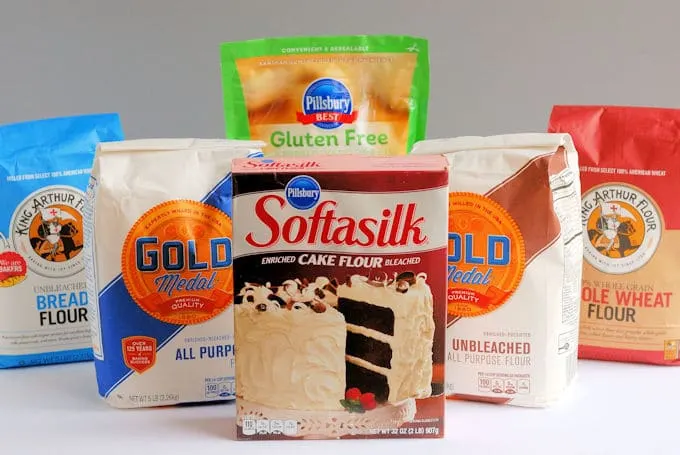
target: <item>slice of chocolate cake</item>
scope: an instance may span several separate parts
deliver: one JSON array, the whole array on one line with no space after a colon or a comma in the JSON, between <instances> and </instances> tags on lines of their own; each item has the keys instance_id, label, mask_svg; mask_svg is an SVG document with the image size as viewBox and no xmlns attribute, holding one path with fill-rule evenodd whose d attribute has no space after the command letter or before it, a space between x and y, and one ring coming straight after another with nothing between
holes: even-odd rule
<instances>
[{"instance_id":1,"label":"slice of chocolate cake","mask_svg":"<svg viewBox=\"0 0 680 455\"><path fill-rule=\"evenodd\" d=\"M424 274L405 273L389 280L373 281L361 276L354 275L338 288L338 310L344 315L347 326L346 355L346 378L347 388L357 388L363 392L374 392L377 401L394 403L409 398L423 398L431 395L432 365L432 350L435 325L433 317L433 298Z\"/></svg>"}]
</instances>

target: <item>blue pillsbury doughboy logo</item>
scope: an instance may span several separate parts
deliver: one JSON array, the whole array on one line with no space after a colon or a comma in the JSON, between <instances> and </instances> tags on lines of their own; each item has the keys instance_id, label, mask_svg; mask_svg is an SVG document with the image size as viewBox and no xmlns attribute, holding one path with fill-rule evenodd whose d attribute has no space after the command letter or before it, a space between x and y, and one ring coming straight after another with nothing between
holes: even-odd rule
<instances>
[{"instance_id":1,"label":"blue pillsbury doughboy logo","mask_svg":"<svg viewBox=\"0 0 680 455\"><path fill-rule=\"evenodd\" d=\"M349 89L340 81L330 78L323 78L315 81L310 84L305 91L302 98L302 112L297 112L297 120L304 125L312 124L319 128L327 130L335 129L344 124L353 123L357 117L357 112L353 110L353 102Z\"/></svg>"},{"instance_id":2,"label":"blue pillsbury doughboy logo","mask_svg":"<svg viewBox=\"0 0 680 455\"><path fill-rule=\"evenodd\" d=\"M321 189L319 183L311 177L304 175L294 177L294 178L289 181L285 188L285 196L288 203L293 207L299 210L306 210L312 208L319 202Z\"/></svg>"}]
</instances>

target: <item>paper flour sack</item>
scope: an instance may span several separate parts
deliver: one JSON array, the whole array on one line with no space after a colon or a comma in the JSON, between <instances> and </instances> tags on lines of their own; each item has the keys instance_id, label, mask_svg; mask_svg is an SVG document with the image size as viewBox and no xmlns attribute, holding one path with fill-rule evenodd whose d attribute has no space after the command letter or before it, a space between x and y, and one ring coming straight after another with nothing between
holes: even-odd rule
<instances>
[{"instance_id":1,"label":"paper flour sack","mask_svg":"<svg viewBox=\"0 0 680 455\"><path fill-rule=\"evenodd\" d=\"M117 141L124 138L118 114L89 114L76 116L35 120L0 126L0 368L8 368L92 360L88 316L88 301L85 283L83 245L83 209L87 184L97 143L101 141Z\"/></svg>"},{"instance_id":2,"label":"paper flour sack","mask_svg":"<svg viewBox=\"0 0 680 455\"><path fill-rule=\"evenodd\" d=\"M262 142L190 139L127 140L98 147L87 195L86 214L86 269L91 310L92 339L99 393L114 407L129 408L234 399L233 295L231 238L232 232L232 197L231 160L236 157L261 156Z\"/></svg>"},{"instance_id":3,"label":"paper flour sack","mask_svg":"<svg viewBox=\"0 0 680 455\"><path fill-rule=\"evenodd\" d=\"M580 224L580 184L576 152L568 134L518 134L486 137L466 137L418 142L412 154L445 154L450 164L449 203L446 392L448 397L536 407L545 406L559 398L572 382L576 372L580 289L583 247Z\"/></svg>"},{"instance_id":4,"label":"paper flour sack","mask_svg":"<svg viewBox=\"0 0 680 455\"><path fill-rule=\"evenodd\" d=\"M680 190L680 109L613 106L554 106L549 123L549 130L571 134L579 151L583 186L581 218L585 246L581 314L579 357L592 359L680 366L680 314L678 269L680 265L680 208L678 201Z\"/></svg>"}]
</instances>

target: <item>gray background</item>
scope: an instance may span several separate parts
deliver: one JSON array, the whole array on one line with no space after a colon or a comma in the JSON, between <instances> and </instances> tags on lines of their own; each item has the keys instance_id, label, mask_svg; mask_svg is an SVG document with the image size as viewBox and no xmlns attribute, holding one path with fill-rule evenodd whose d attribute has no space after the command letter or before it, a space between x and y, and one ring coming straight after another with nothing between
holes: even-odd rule
<instances>
[{"instance_id":1,"label":"gray background","mask_svg":"<svg viewBox=\"0 0 680 455\"><path fill-rule=\"evenodd\" d=\"M429 38L431 49L431 87L429 137L545 130L551 105L559 103L600 103L669 106L680 106L680 57L680 2L671 0L559 0L334 0L246 0L0 0L0 123L43 117L102 111L120 112L128 138L160 136L224 137L218 46L220 42L278 35L383 33L414 34Z\"/></svg>"}]
</instances>

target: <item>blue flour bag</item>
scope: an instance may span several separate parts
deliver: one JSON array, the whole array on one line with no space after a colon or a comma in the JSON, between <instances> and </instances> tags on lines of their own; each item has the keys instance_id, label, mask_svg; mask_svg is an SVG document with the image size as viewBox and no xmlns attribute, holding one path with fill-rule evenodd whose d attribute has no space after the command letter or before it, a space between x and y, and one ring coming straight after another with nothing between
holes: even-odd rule
<instances>
[{"instance_id":1,"label":"blue flour bag","mask_svg":"<svg viewBox=\"0 0 680 455\"><path fill-rule=\"evenodd\" d=\"M96 114L38 120L0 126L0 368L5 368L92 360L92 355L83 249L83 213L86 191L97 143L125 139L118 114Z\"/></svg>"}]
</instances>

